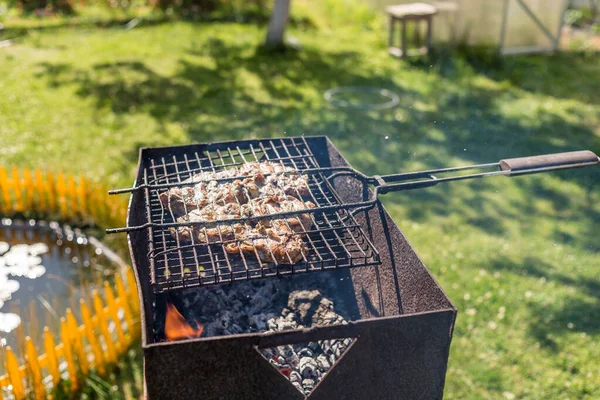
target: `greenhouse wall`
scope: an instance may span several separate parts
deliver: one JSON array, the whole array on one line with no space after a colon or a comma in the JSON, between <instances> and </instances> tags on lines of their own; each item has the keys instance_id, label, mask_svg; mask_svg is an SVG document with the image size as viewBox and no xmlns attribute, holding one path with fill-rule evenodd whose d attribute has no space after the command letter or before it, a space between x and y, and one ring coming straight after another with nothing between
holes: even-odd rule
<instances>
[{"instance_id":1,"label":"greenhouse wall","mask_svg":"<svg viewBox=\"0 0 600 400\"><path fill-rule=\"evenodd\" d=\"M445 42L453 38L457 41L473 45L483 45L500 46L507 50L523 48L533 50L540 47L553 48L553 42L536 23L530 16L518 0L458 0L454 1L432 1L427 3L436 4L442 4L454 3L457 11L449 11L440 6L440 13L434 18L434 41ZM554 38L558 36L567 0L521 0L546 28L548 34ZM414 2L409 0L368 0L369 3L382 10L388 5L409 3ZM503 23L506 17L506 24L503 28ZM505 34L503 39L503 29Z\"/></svg>"}]
</instances>

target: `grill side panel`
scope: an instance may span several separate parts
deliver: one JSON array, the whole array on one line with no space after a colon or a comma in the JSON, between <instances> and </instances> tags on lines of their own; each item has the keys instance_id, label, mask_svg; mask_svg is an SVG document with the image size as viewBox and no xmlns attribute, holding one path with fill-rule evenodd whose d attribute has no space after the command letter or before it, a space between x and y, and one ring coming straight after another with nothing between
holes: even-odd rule
<instances>
[{"instance_id":1,"label":"grill side panel","mask_svg":"<svg viewBox=\"0 0 600 400\"><path fill-rule=\"evenodd\" d=\"M367 318L424 312L445 309L455 309L453 304L429 272L407 239L379 201L374 209L359 214L356 219L363 228L379 253L381 264L373 267L357 268L350 270L355 287L355 294L362 317ZM363 191L363 185L355 179L343 177L335 180L336 191L343 202L355 202L372 196L372 193ZM312 138L307 141L314 148L323 148L328 156L330 165L334 167L351 166L348 162L328 139Z\"/></svg>"},{"instance_id":2,"label":"grill side panel","mask_svg":"<svg viewBox=\"0 0 600 400\"><path fill-rule=\"evenodd\" d=\"M140 231L133 231L128 234L128 244L134 273L136 280L138 294L141 306L140 309L142 345L152 341L153 335L153 308L154 295L151 289L150 265L147 255L149 244L149 233L145 230ZM137 226L146 222L147 219L143 192L137 191L131 195L128 207L127 226ZM143 166L142 162L145 149L140 149L140 155L137 169L135 185L143 184Z\"/></svg>"},{"instance_id":3,"label":"grill side panel","mask_svg":"<svg viewBox=\"0 0 600 400\"><path fill-rule=\"evenodd\" d=\"M310 395L309 400L324 400L335 399L344 400L367 399L396 400L400 399L429 400L442 398L446 371L446 361L448 357L451 338L451 328L454 322L455 313L451 310L389 319L366 321L360 324L360 335L358 339Z\"/></svg>"},{"instance_id":4,"label":"grill side panel","mask_svg":"<svg viewBox=\"0 0 600 400\"><path fill-rule=\"evenodd\" d=\"M289 381L265 360L255 348L256 337L234 338L206 341L196 341L171 345L156 346L145 349L145 383L149 399L167 399L240 400L247 399L282 400L299 400L305 397L291 385Z\"/></svg>"},{"instance_id":5,"label":"grill side panel","mask_svg":"<svg viewBox=\"0 0 600 400\"><path fill-rule=\"evenodd\" d=\"M194 340L172 344L156 344L145 348L145 378L149 399L193 399L216 400L259 399L273 400L280 399L292 400L306 398L293 385L260 355L256 347L267 342L279 344L310 341L334 337L356 337L357 339L307 398L311 400L434 399L442 399L447 360L455 314L453 309L428 313L354 322L347 325L322 327L302 332L282 332L276 337L257 334L231 336L209 340Z\"/></svg>"}]
</instances>

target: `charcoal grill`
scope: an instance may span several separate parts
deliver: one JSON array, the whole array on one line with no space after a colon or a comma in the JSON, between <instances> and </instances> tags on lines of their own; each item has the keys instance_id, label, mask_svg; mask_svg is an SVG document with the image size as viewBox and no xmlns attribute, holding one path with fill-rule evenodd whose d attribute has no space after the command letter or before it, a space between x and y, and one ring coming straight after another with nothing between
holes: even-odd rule
<instances>
[{"instance_id":1,"label":"charcoal grill","mask_svg":"<svg viewBox=\"0 0 600 400\"><path fill-rule=\"evenodd\" d=\"M497 163L395 175L368 177L352 169L326 137L300 137L227 142L174 147L141 149L136 180L132 188L112 191L113 195L132 191L126 228L110 229L109 233L128 232L129 244L143 307L143 340L147 394L151 398L260 399L298 399L305 398L257 352L257 348L337 338L356 338L351 347L310 395L310 399L356 399L441 398L456 309L433 279L378 200L377 195L391 191L423 188L450 181L499 175L509 176L599 164L598 156L588 151L556 155L503 160ZM287 217L302 213L310 215L312 226L301 233L307 246L300 262L293 264L260 262L259 257L225 252L226 240L208 243L184 243L168 229L197 224L215 225L248 221L242 218L198 223L177 221L171 210L164 207L157 196L169 188L195 184L182 182L202 171L216 171L263 159L298 169L307 177L311 201L317 206L313 209L273 214L269 218ZM332 279L349 279L361 318L346 325L321 326L297 331L258 333L194 339L171 343L161 343L161 326L168 294L190 288L257 278L286 279L287 275L317 271Z\"/></svg>"}]
</instances>

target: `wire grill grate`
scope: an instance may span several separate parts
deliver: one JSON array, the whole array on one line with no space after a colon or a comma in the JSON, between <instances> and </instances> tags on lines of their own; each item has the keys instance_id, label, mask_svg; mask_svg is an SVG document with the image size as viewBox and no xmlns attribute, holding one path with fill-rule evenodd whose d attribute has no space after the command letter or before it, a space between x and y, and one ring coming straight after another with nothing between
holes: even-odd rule
<instances>
[{"instance_id":1,"label":"wire grill grate","mask_svg":"<svg viewBox=\"0 0 600 400\"><path fill-rule=\"evenodd\" d=\"M336 207L342 204L333 187L323 172L304 174L308 181L309 196L304 196L304 200L310 200L318 208L330 206L326 211L312 211L308 208L305 214L310 216L311 226L302 225L301 236L305 245L301 260L295 264L270 263L262 262L259 257L242 252L231 254L224 249L226 245L237 240L218 240L210 243L186 242L178 234L174 234L164 225L175 222L177 218L169 208L165 207L158 197L165 189L144 189L148 221L155 226L148 228L150 246L148 255L151 269L151 282L155 292L240 280L346 267L354 267L380 264L377 252L356 220L343 208ZM300 171L319 168L318 162L304 138L289 138L208 145L204 151L191 151L178 155L168 154L153 157L144 162L143 181L146 185L155 185L180 183L196 174L203 172L216 172L250 162L270 161L294 168Z\"/></svg>"}]
</instances>

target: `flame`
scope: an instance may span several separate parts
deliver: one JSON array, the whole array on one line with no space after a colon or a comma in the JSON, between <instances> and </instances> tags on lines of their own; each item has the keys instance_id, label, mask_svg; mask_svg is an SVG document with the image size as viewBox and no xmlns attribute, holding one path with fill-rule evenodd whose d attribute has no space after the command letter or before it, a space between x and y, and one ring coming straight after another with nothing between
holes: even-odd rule
<instances>
[{"instance_id":1,"label":"flame","mask_svg":"<svg viewBox=\"0 0 600 400\"><path fill-rule=\"evenodd\" d=\"M197 329L192 327L187 321L179 312L173 304L167 303L167 306L164 331L167 341L172 341L190 338L196 338L201 336L203 331L203 325L196 321Z\"/></svg>"}]
</instances>

